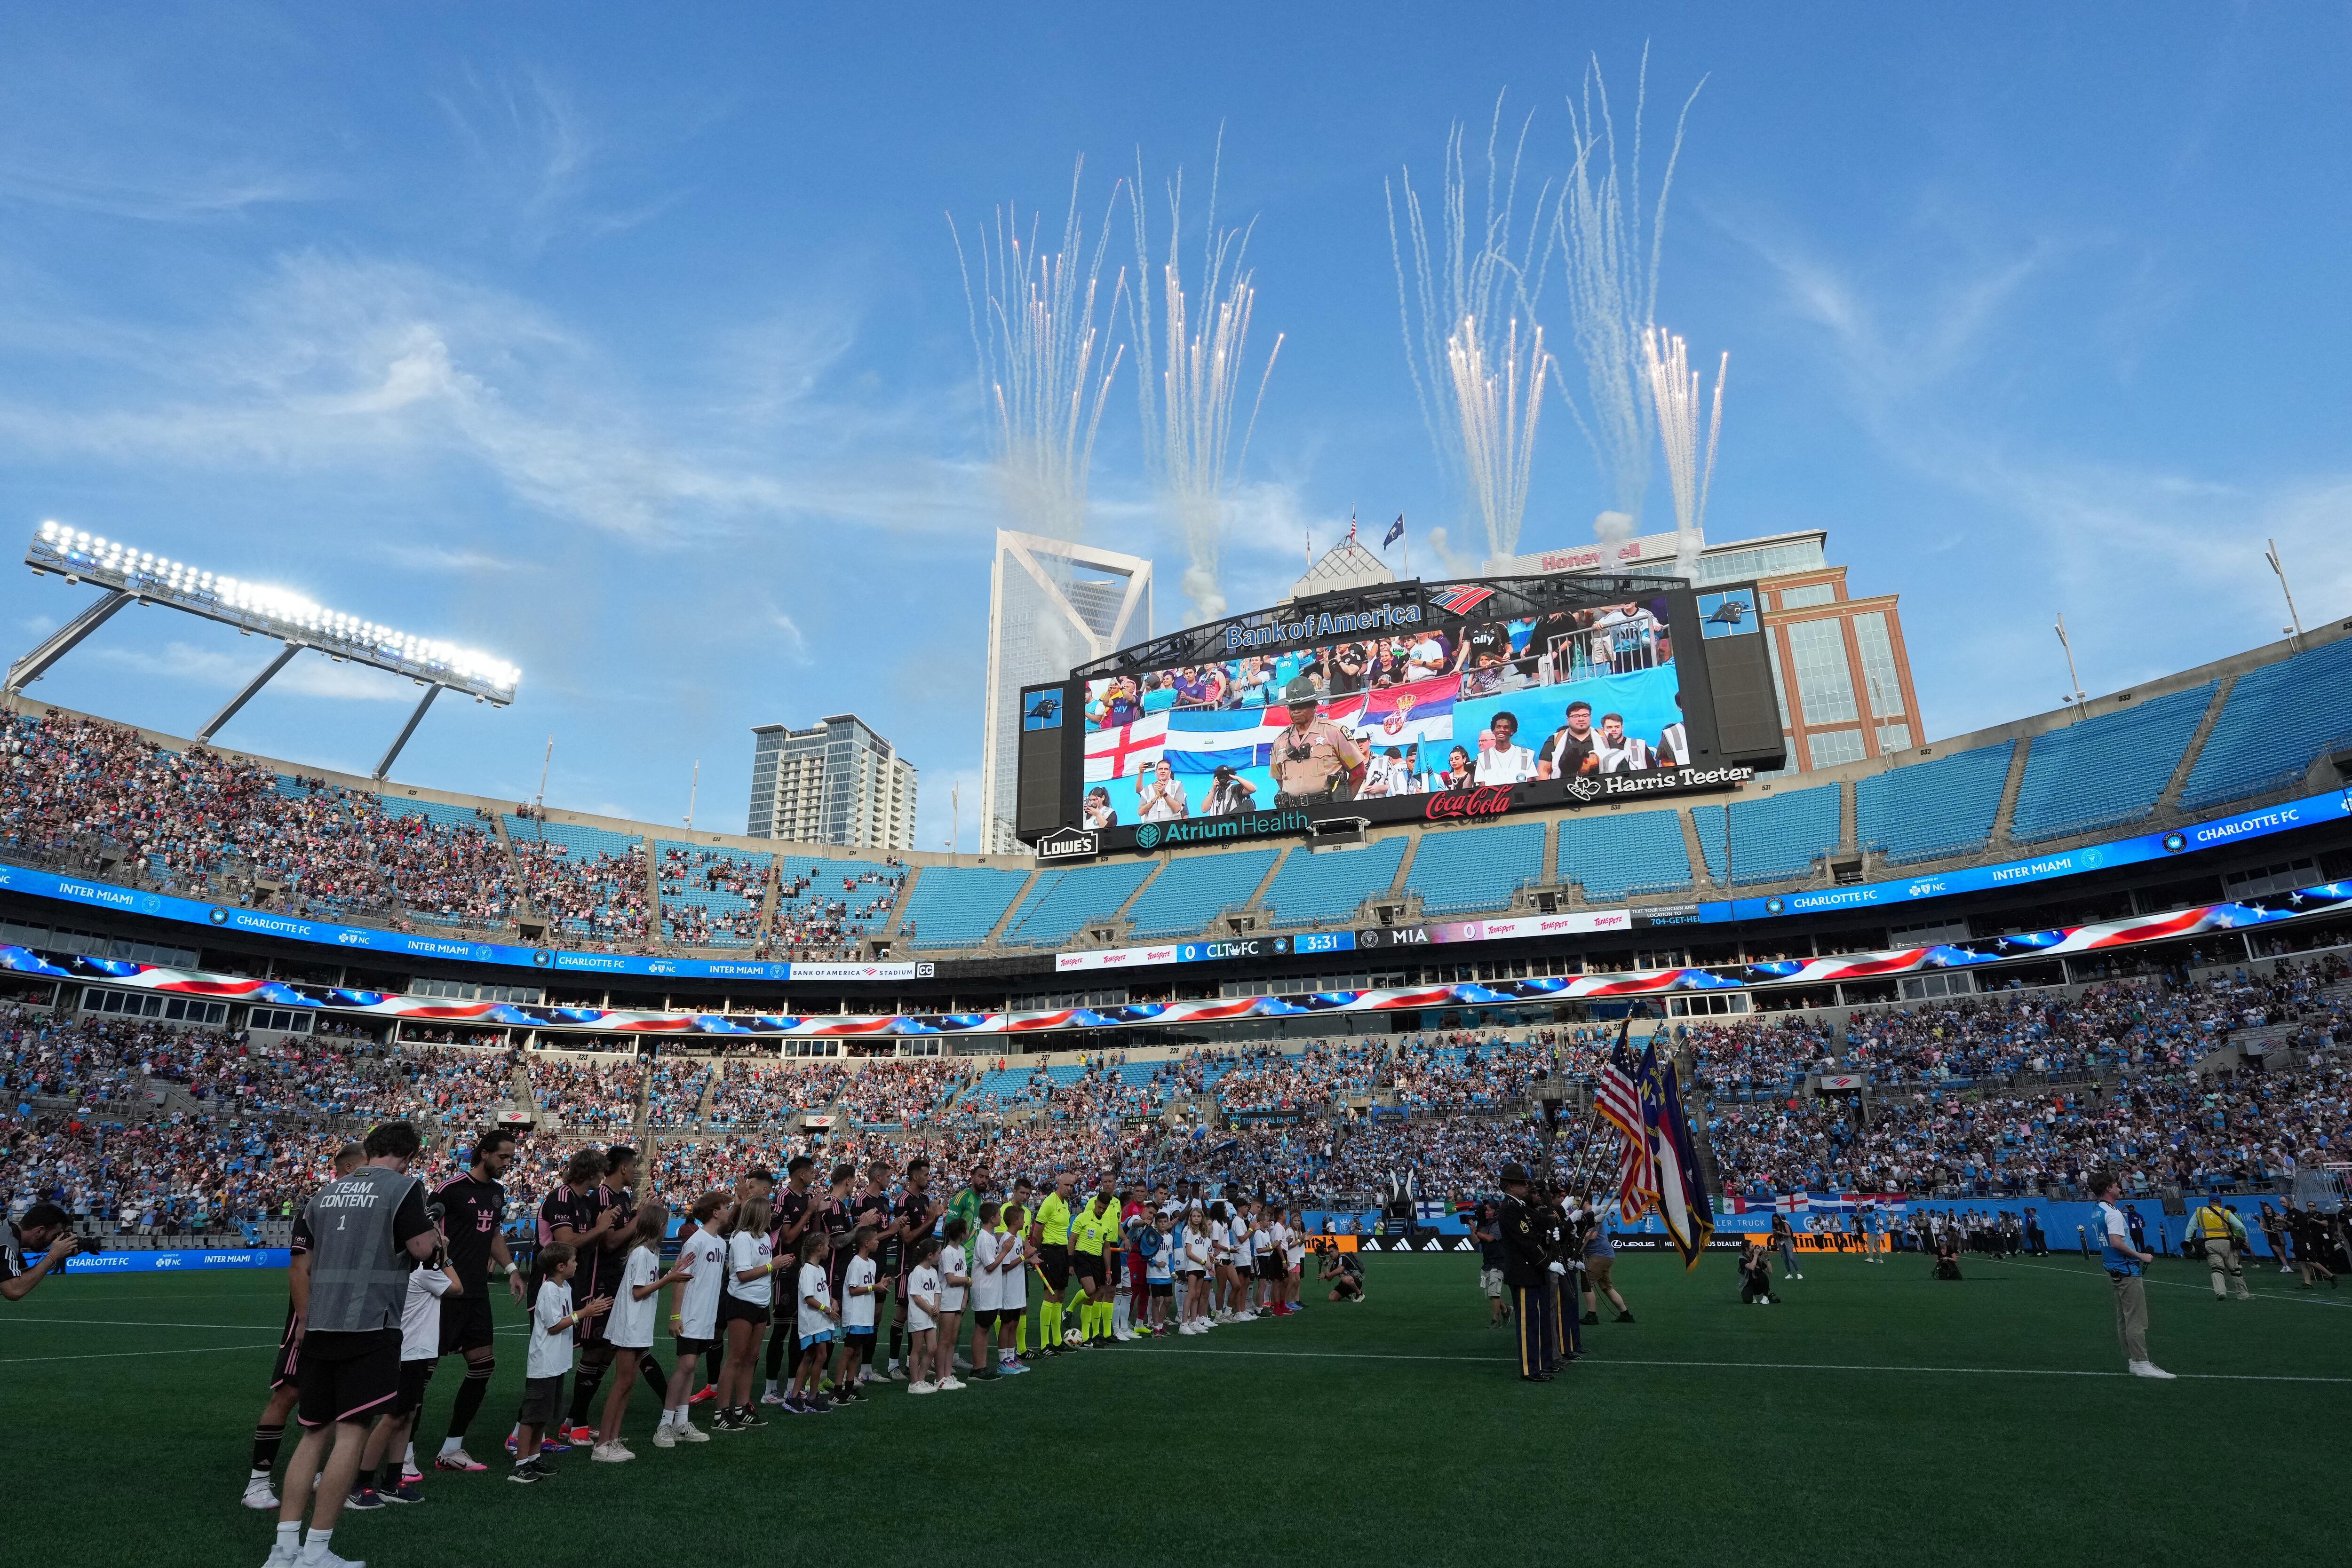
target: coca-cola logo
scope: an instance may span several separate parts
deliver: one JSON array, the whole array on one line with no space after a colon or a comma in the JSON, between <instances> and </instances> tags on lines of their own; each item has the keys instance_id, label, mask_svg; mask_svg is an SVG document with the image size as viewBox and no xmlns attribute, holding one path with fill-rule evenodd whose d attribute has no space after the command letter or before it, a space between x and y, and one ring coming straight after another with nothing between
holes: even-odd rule
<instances>
[{"instance_id":1,"label":"coca-cola logo","mask_svg":"<svg viewBox=\"0 0 2352 1568\"><path fill-rule=\"evenodd\" d=\"M1425 819L1432 821L1499 815L1508 810L1512 803L1512 789L1507 786L1479 786L1466 790L1444 792L1429 798L1425 810Z\"/></svg>"}]
</instances>

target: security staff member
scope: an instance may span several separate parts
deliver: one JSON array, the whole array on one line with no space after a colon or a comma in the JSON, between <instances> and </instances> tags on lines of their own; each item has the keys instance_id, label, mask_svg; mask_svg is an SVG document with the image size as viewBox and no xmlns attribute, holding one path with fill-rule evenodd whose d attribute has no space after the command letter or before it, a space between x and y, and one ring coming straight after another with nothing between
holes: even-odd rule
<instances>
[{"instance_id":1,"label":"security staff member","mask_svg":"<svg viewBox=\"0 0 2352 1568\"><path fill-rule=\"evenodd\" d=\"M1522 1380L1540 1383L1551 1380L1560 1345L1556 1284L1538 1206L1530 1199L1528 1172L1514 1162L1502 1167L1499 1179L1506 1196L1498 1219L1505 1245L1503 1259L1506 1287L1511 1291Z\"/></svg>"},{"instance_id":2,"label":"security staff member","mask_svg":"<svg viewBox=\"0 0 2352 1568\"><path fill-rule=\"evenodd\" d=\"M1338 726L1317 716L1318 695L1314 680L1301 674L1285 687L1284 698L1290 723L1273 743L1271 769L1277 789L1277 808L1345 800L1356 772L1363 768L1369 756L1364 747Z\"/></svg>"},{"instance_id":3,"label":"security staff member","mask_svg":"<svg viewBox=\"0 0 2352 1568\"><path fill-rule=\"evenodd\" d=\"M2201 1239L2215 1299L2227 1299L2226 1282L2234 1282L2237 1299L2252 1299L2237 1253L2246 1243L2246 1233L2236 1214L2216 1198L2210 1198L2190 1217L2191 1231Z\"/></svg>"}]
</instances>

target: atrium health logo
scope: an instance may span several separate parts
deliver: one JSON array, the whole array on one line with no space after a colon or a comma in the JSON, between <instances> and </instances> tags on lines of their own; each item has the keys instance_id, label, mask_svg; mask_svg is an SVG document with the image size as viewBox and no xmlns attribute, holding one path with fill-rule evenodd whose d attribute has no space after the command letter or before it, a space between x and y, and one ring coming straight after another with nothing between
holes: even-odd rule
<instances>
[{"instance_id":1,"label":"atrium health logo","mask_svg":"<svg viewBox=\"0 0 2352 1568\"><path fill-rule=\"evenodd\" d=\"M1150 849L1159 842L1161 835L1159 825L1154 822L1146 822L1139 825L1136 833L1136 842L1139 848Z\"/></svg>"}]
</instances>

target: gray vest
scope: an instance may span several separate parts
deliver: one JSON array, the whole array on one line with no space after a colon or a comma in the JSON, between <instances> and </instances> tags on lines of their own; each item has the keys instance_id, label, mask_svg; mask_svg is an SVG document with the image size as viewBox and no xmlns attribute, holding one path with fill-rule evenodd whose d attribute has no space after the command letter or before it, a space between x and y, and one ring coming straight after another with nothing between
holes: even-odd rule
<instances>
[{"instance_id":1,"label":"gray vest","mask_svg":"<svg viewBox=\"0 0 2352 1568\"><path fill-rule=\"evenodd\" d=\"M362 1166L350 1176L327 1184L311 1197L307 1210L312 1237L308 1329L326 1333L362 1333L399 1328L410 1267L394 1235L394 1211L417 1184L415 1178L377 1166Z\"/></svg>"}]
</instances>

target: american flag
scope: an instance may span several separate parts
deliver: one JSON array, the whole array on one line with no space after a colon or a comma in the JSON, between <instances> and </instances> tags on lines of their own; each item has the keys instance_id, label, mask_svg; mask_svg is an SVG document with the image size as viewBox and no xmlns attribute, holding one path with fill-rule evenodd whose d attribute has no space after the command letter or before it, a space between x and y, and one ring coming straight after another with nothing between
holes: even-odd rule
<instances>
[{"instance_id":1,"label":"american flag","mask_svg":"<svg viewBox=\"0 0 2352 1568\"><path fill-rule=\"evenodd\" d=\"M1621 1038L1609 1061L1602 1066L1596 1080L1596 1110L1621 1133L1621 1153L1616 1182L1622 1216L1627 1224L1638 1222L1657 1195L1658 1172L1643 1111L1642 1096L1634 1075L1638 1070Z\"/></svg>"}]
</instances>

